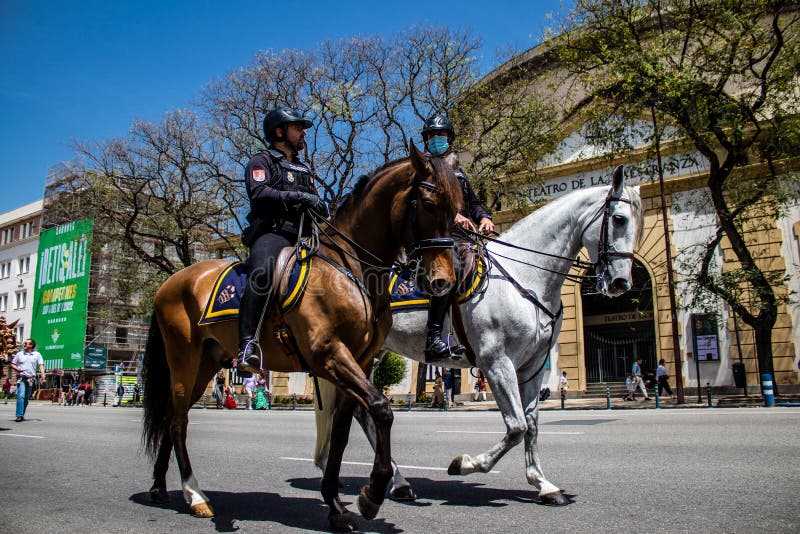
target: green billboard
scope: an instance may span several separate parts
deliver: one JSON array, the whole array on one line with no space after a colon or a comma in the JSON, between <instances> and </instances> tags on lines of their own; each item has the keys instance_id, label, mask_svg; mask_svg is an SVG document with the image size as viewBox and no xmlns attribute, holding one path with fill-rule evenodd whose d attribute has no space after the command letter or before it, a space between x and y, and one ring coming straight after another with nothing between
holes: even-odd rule
<instances>
[{"instance_id":1,"label":"green billboard","mask_svg":"<svg viewBox=\"0 0 800 534\"><path fill-rule=\"evenodd\" d=\"M73 369L83 367L88 297L91 246L93 223L91 218L67 223L40 233L39 241L31 335L37 341L37 349L42 355L46 369Z\"/></svg>"}]
</instances>

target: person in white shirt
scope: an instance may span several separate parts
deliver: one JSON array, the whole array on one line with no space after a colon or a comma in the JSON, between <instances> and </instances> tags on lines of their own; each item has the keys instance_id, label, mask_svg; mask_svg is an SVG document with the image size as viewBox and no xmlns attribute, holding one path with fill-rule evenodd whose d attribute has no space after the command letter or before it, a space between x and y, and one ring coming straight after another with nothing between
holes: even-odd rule
<instances>
[{"instance_id":1,"label":"person in white shirt","mask_svg":"<svg viewBox=\"0 0 800 534\"><path fill-rule=\"evenodd\" d=\"M559 378L560 386L560 390L561 398L566 398L567 392L569 388L567 373L566 371L563 371L561 377Z\"/></svg>"},{"instance_id":2,"label":"person in white shirt","mask_svg":"<svg viewBox=\"0 0 800 534\"><path fill-rule=\"evenodd\" d=\"M14 357L10 366L17 372L18 379L16 393L17 398L16 407L16 422L21 422L25 420L24 418L32 391L37 367L41 375L42 382L46 379L42 356L39 352L35 350L36 344L34 340L29 338L23 342L23 350L19 351Z\"/></svg>"}]
</instances>

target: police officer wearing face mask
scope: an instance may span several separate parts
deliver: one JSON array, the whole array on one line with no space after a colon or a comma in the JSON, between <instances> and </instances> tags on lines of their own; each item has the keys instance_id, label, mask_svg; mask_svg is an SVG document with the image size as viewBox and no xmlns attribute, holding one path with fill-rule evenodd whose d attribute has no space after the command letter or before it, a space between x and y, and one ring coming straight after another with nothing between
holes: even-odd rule
<instances>
[{"instance_id":1,"label":"police officer wearing face mask","mask_svg":"<svg viewBox=\"0 0 800 534\"><path fill-rule=\"evenodd\" d=\"M465 351L464 345L458 344L449 347L441 336L444 320L453 296L453 292L439 297L431 297L426 331L426 362L430 362L450 358L450 353L461 356ZM460 212L456 215L455 222L459 227L484 234L494 232L494 225L491 216L477 197L464 171L460 167L454 170L462 189L463 203ZM434 156L442 156L453 150L452 146L456 136L452 124L444 114L438 114L425 121L421 132L427 151Z\"/></svg>"},{"instance_id":2,"label":"police officer wearing face mask","mask_svg":"<svg viewBox=\"0 0 800 534\"><path fill-rule=\"evenodd\" d=\"M246 166L245 181L251 209L247 217L249 225L243 232L242 242L250 248L249 262L251 269L240 305L239 316L239 346L237 371L240 376L249 376L260 368L260 359L253 340L270 294L276 259L282 248L295 245L298 237L301 215L311 209L327 217L327 207L317 193L315 185L316 178L310 168L299 160L299 154L305 147L306 130L314 124L300 112L287 108L277 108L267 113L263 121L264 135L269 144L267 150L252 157ZM305 215L303 232L306 236L310 228L310 215Z\"/></svg>"}]
</instances>

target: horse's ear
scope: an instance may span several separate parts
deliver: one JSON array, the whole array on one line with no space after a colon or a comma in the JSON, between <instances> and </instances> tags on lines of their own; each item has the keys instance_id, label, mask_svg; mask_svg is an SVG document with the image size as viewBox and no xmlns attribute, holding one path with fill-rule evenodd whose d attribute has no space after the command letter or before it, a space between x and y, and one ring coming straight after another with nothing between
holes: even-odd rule
<instances>
[{"instance_id":1,"label":"horse's ear","mask_svg":"<svg viewBox=\"0 0 800 534\"><path fill-rule=\"evenodd\" d=\"M612 179L612 196L615 198L621 198L623 194L624 190L624 180L623 165L619 165L614 171Z\"/></svg>"},{"instance_id":2,"label":"horse's ear","mask_svg":"<svg viewBox=\"0 0 800 534\"><path fill-rule=\"evenodd\" d=\"M20 319L18 319L12 323L7 325L6 328L10 329L14 329L15 327L18 323Z\"/></svg>"},{"instance_id":3,"label":"horse's ear","mask_svg":"<svg viewBox=\"0 0 800 534\"><path fill-rule=\"evenodd\" d=\"M411 161L418 177L424 177L431 173L430 172L426 160L425 155L419 151L413 141L414 140L409 140L409 152Z\"/></svg>"}]
</instances>

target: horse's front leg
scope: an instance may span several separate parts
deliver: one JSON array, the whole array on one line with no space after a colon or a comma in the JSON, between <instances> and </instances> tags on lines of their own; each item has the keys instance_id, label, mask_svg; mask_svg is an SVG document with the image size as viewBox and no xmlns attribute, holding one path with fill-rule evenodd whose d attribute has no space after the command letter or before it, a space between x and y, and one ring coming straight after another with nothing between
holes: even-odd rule
<instances>
[{"instance_id":1,"label":"horse's front leg","mask_svg":"<svg viewBox=\"0 0 800 534\"><path fill-rule=\"evenodd\" d=\"M393 472L393 476L391 481L392 485L389 491L390 498L399 501L415 501L417 497L409 482L405 478L393 458L391 462ZM373 449L376 450L377 434L374 423L365 409L361 405L357 405L355 411L354 417L359 424Z\"/></svg>"},{"instance_id":2,"label":"horse's front leg","mask_svg":"<svg viewBox=\"0 0 800 534\"><path fill-rule=\"evenodd\" d=\"M464 454L455 457L448 468L448 475L466 475L476 472L488 473L499 460L512 448L522 441L527 428L527 424L525 418L517 384L517 377L514 367L509 359L501 356L487 367L483 371L502 415L506 426L506 433L502 440L485 452L474 457Z\"/></svg>"},{"instance_id":3,"label":"horse's front leg","mask_svg":"<svg viewBox=\"0 0 800 534\"><path fill-rule=\"evenodd\" d=\"M535 379L527 382L521 386L521 392L522 398L525 403L525 412L527 424L527 430L525 434L525 447L526 477L529 483L538 489L540 500L545 504L559 506L569 504L569 500L563 495L562 491L545 477L542 469L537 446L538 437L539 399L539 392L542 378L541 374Z\"/></svg>"},{"instance_id":4,"label":"horse's front leg","mask_svg":"<svg viewBox=\"0 0 800 534\"><path fill-rule=\"evenodd\" d=\"M370 484L361 489L358 499L359 512L367 519L374 519L384 499L387 487L392 474L390 443L390 431L393 420L393 415L387 398L377 390L343 344L339 343L333 350L332 358L325 363L329 379L338 385L340 389L352 399L365 406L375 425L376 433L376 453L370 479ZM332 486L333 481L328 477L328 470L334 469L338 471L338 467L332 467L332 463L341 464L341 456L346 445L346 439L336 435L339 428L349 428L352 418L352 408L346 415L347 422L343 421L344 416L339 409L334 417L331 446L325 478L328 484L326 488L328 492L333 491ZM331 510L331 514L343 514L337 506ZM338 475L336 487L338 493Z\"/></svg>"}]
</instances>

